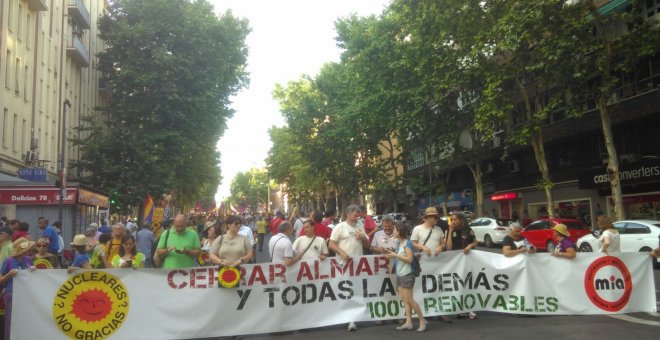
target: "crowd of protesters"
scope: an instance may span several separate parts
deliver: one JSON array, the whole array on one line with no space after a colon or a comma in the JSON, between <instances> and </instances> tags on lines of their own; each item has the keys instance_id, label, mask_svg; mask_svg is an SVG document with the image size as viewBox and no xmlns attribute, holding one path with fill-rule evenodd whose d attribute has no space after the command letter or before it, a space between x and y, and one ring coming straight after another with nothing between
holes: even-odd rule
<instances>
[{"instance_id":1,"label":"crowd of protesters","mask_svg":"<svg viewBox=\"0 0 660 340\"><path fill-rule=\"evenodd\" d=\"M414 226L395 221L391 215L384 215L380 226L376 224L363 206L349 205L338 222L336 210L305 212L295 210L289 217L279 210L272 214L213 216L186 216L179 214L164 223L162 227L152 231L151 223L144 221L141 226L124 216L111 223L105 219L99 228L98 223L91 223L84 234L75 235L70 245L76 254L70 262L63 257L64 245L59 222L49 223L48 219L41 217L36 220L38 239L31 241L29 222L12 219L0 219L0 285L3 289L0 301L0 316L4 317L4 322L0 321L0 334L9 339L13 285L13 279L19 270L52 269L66 268L69 274L85 269L120 268L185 268L197 266L238 266L256 261L256 252L267 251L269 261L291 265L301 260L323 260L335 255L342 265L364 254L379 254L394 259L398 292L403 302L407 318L396 330L413 330L412 310L416 313L419 323L417 331L424 332L428 324L412 294L415 281L412 266L414 257L421 259L436 257L443 251L461 251L466 255L477 246L475 236L468 223L466 216L461 213L449 215L445 225L436 208L430 207L420 216L421 224ZM510 234L503 239L503 256L510 257L534 254L537 250L521 235L522 225L515 221L510 224ZM599 216L597 221L600 228L600 252L608 254L619 252L619 233L607 216ZM572 259L576 257L576 245L569 239L570 233L565 225L559 224L552 229L557 242L552 255L559 258ZM476 319L477 315L471 312L455 317ZM348 324L348 331L358 330L355 321ZM453 319L442 315L439 320L450 323ZM650 256L660 257L660 246Z\"/></svg>"}]
</instances>

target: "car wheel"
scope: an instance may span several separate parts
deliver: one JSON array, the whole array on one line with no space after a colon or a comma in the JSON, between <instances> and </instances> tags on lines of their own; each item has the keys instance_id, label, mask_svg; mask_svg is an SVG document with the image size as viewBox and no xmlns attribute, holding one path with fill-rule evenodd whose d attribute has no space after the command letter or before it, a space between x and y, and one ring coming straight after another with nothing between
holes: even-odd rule
<instances>
[{"instance_id":1,"label":"car wheel","mask_svg":"<svg viewBox=\"0 0 660 340\"><path fill-rule=\"evenodd\" d=\"M585 242L579 246L578 252L593 252L591 245Z\"/></svg>"},{"instance_id":2,"label":"car wheel","mask_svg":"<svg viewBox=\"0 0 660 340\"><path fill-rule=\"evenodd\" d=\"M546 251L550 253L554 252L555 246L555 245L552 241L548 241L546 244Z\"/></svg>"},{"instance_id":3,"label":"car wheel","mask_svg":"<svg viewBox=\"0 0 660 340\"><path fill-rule=\"evenodd\" d=\"M486 234L484 238L485 247L490 248L494 247L494 243L490 235Z\"/></svg>"}]
</instances>

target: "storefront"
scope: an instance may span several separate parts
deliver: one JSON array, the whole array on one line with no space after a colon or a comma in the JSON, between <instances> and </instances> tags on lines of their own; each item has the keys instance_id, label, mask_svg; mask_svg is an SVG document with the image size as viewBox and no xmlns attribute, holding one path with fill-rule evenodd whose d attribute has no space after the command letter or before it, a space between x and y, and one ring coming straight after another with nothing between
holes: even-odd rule
<instances>
[{"instance_id":1,"label":"storefront","mask_svg":"<svg viewBox=\"0 0 660 340\"><path fill-rule=\"evenodd\" d=\"M660 159L644 159L641 161L632 163L622 164L620 168L619 178L623 193L623 206L626 219L660 219L660 191L658 191L660 184ZM602 168L589 170L579 173L579 187L582 189L598 189L599 195L606 197L605 211L600 211L610 216L614 216L614 202L611 195L610 185L607 170L604 165Z\"/></svg>"},{"instance_id":2,"label":"storefront","mask_svg":"<svg viewBox=\"0 0 660 340\"><path fill-rule=\"evenodd\" d=\"M60 211L60 189L50 185L36 185L28 182L29 186L20 184L0 186L0 206L4 207L6 211L14 211L15 215L10 217L26 222L30 225L30 234L33 239L37 238L39 234L37 219L42 216L48 219L51 224L59 219ZM101 210L109 208L109 200L107 195L79 185L72 185L66 188L66 193L62 200L62 235L67 249L75 234L82 233L91 222L99 222Z\"/></svg>"},{"instance_id":3,"label":"storefront","mask_svg":"<svg viewBox=\"0 0 660 340\"><path fill-rule=\"evenodd\" d=\"M471 189L466 189L461 192L451 192L446 197L447 198L446 203L449 211L453 211L474 212L474 202ZM431 206L436 207L441 207L445 203L445 195L432 196L429 200L429 196L420 196L418 203L418 212L422 212L427 208Z\"/></svg>"},{"instance_id":4,"label":"storefront","mask_svg":"<svg viewBox=\"0 0 660 340\"><path fill-rule=\"evenodd\" d=\"M491 195L491 200L497 203L497 208L491 208L491 216L495 217L511 219L519 219L522 208L522 194L518 192L504 192Z\"/></svg>"}]
</instances>

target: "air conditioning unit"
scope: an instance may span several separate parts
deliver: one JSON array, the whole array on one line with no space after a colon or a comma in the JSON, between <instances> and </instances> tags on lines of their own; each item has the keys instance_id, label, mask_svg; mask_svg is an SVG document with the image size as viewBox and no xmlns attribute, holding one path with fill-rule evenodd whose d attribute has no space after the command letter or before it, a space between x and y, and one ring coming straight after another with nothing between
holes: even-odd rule
<instances>
[{"instance_id":1,"label":"air conditioning unit","mask_svg":"<svg viewBox=\"0 0 660 340\"><path fill-rule=\"evenodd\" d=\"M30 163L37 160L37 158L35 152L31 150L27 151L24 157L24 161L27 163Z\"/></svg>"},{"instance_id":2,"label":"air conditioning unit","mask_svg":"<svg viewBox=\"0 0 660 340\"><path fill-rule=\"evenodd\" d=\"M30 146L31 150L33 150L37 149L39 145L39 141L38 138L31 138L31 142Z\"/></svg>"},{"instance_id":3,"label":"air conditioning unit","mask_svg":"<svg viewBox=\"0 0 660 340\"><path fill-rule=\"evenodd\" d=\"M513 160L508 162L508 168L510 173L516 173L520 171L520 164L518 160Z\"/></svg>"},{"instance_id":4,"label":"air conditioning unit","mask_svg":"<svg viewBox=\"0 0 660 340\"><path fill-rule=\"evenodd\" d=\"M638 161L639 161L639 156L636 154L624 154L620 155L620 160L621 164L625 164L632 163Z\"/></svg>"}]
</instances>

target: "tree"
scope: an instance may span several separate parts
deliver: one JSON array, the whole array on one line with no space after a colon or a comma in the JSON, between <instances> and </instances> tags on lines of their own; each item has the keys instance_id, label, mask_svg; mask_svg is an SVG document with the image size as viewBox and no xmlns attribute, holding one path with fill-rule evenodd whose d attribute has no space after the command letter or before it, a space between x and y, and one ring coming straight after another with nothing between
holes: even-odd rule
<instances>
[{"instance_id":1,"label":"tree","mask_svg":"<svg viewBox=\"0 0 660 340\"><path fill-rule=\"evenodd\" d=\"M640 83L636 76L645 67L644 63L651 57L657 58L660 51L660 26L653 20L648 20L644 14L644 1L633 0L629 9L621 12L606 13L589 6L590 16L583 23L581 38L579 48L574 52L584 57L580 61L578 70L574 73L576 82L580 87L581 102L594 101L598 110L608 157L607 172L613 198L616 221L626 219L625 214L620 179L619 161L612 131L612 118L621 99L652 90L649 83ZM573 113L579 117L585 112L581 110Z\"/></svg>"},{"instance_id":2,"label":"tree","mask_svg":"<svg viewBox=\"0 0 660 340\"><path fill-rule=\"evenodd\" d=\"M251 168L250 170L236 174L231 183L230 188L230 193L229 202L238 206L242 206L251 211L257 211L262 204L267 211L267 198L269 191L268 187L269 183L268 173L266 169Z\"/></svg>"},{"instance_id":3,"label":"tree","mask_svg":"<svg viewBox=\"0 0 660 340\"><path fill-rule=\"evenodd\" d=\"M111 2L106 12L98 21L100 37L107 45L107 49L99 54L98 68L107 78L113 89L113 96L108 106L101 108L106 114L105 122L91 122L80 129L85 137L74 142L82 148L82 158L76 165L83 176L79 180L110 192L118 192L118 206L123 208L141 203L146 192L172 192L180 205L191 204L196 197L205 196L214 191L220 179L218 154L215 149L216 142L226 127L226 121L233 113L228 107L230 97L246 84L247 76L244 70L247 52L245 39L249 31L246 20L238 19L229 12L216 16L211 5L205 0L183 1L155 0L151 1L120 0Z\"/></svg>"}]
</instances>

